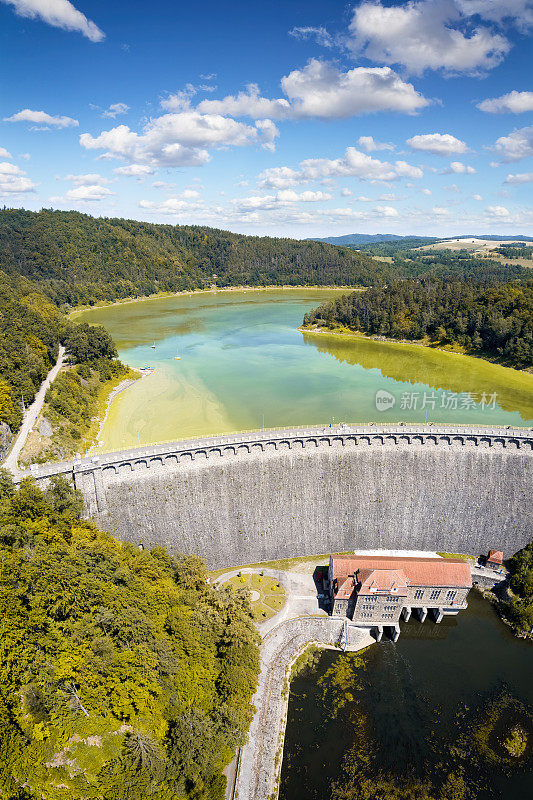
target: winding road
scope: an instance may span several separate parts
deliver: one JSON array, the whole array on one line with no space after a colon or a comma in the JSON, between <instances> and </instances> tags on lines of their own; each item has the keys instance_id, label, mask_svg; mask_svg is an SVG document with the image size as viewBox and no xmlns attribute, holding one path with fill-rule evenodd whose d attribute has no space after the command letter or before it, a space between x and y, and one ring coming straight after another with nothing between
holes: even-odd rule
<instances>
[{"instance_id":1,"label":"winding road","mask_svg":"<svg viewBox=\"0 0 533 800\"><path fill-rule=\"evenodd\" d=\"M22 424L12 447L2 466L14 473L18 473L18 459L29 434L36 422L43 406L47 390L58 374L65 362L65 348L60 344L57 362L51 369L39 389L32 404L27 408L23 418Z\"/></svg>"}]
</instances>

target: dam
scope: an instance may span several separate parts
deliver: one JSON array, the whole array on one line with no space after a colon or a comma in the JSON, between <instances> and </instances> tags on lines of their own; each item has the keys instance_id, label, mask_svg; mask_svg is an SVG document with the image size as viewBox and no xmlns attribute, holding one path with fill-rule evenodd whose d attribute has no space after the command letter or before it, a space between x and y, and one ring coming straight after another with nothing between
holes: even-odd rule
<instances>
[{"instance_id":1,"label":"dam","mask_svg":"<svg viewBox=\"0 0 533 800\"><path fill-rule=\"evenodd\" d=\"M17 474L16 481L30 475L42 487L55 475L66 475L83 494L87 516L119 539L149 548L159 544L174 553L197 554L205 559L210 569L301 556L375 548L480 553L497 546L507 557L530 541L533 527L531 496L533 457L533 437L530 430L421 425L345 425L262 431L203 438L139 448L38 467Z\"/></svg>"}]
</instances>

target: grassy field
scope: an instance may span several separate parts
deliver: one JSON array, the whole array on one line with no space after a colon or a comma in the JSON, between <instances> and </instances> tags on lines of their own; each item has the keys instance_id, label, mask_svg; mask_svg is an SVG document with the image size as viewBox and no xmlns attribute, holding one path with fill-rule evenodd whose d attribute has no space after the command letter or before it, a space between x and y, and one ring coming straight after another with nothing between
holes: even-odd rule
<instances>
[{"instance_id":1,"label":"grassy field","mask_svg":"<svg viewBox=\"0 0 533 800\"><path fill-rule=\"evenodd\" d=\"M254 620L258 622L264 621L273 616L281 610L285 604L286 600L286 593L282 586L274 578L258 573L245 573L230 578L227 582L238 588L246 587L250 590L251 598L251 602Z\"/></svg>"}]
</instances>

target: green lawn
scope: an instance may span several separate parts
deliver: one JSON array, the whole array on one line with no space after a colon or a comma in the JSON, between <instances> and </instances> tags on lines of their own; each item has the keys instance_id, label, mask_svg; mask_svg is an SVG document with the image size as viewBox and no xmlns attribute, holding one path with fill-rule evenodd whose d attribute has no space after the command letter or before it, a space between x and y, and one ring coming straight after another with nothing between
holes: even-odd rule
<instances>
[{"instance_id":1,"label":"green lawn","mask_svg":"<svg viewBox=\"0 0 533 800\"><path fill-rule=\"evenodd\" d=\"M282 586L274 579L268 576L263 576L258 573L244 573L240 576L235 576L226 581L236 587L247 587L251 593L256 592L259 596L254 598L253 593L251 603L254 619L256 622L264 621L272 617L282 609L286 601L286 593Z\"/></svg>"}]
</instances>

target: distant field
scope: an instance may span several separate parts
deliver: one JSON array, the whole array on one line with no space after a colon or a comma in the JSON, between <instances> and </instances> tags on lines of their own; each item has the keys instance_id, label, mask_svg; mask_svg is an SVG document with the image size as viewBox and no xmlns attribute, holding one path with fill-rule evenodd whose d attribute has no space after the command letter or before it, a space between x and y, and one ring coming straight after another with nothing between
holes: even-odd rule
<instances>
[{"instance_id":1,"label":"distant field","mask_svg":"<svg viewBox=\"0 0 533 800\"><path fill-rule=\"evenodd\" d=\"M503 245L508 245L515 244L520 247L529 246L533 246L533 242L501 240L486 240L474 238L466 238L462 239L455 239L437 242L416 248L418 250L450 250L454 251L463 250L479 254L487 253ZM512 263L520 263L525 260L521 259ZM502 260L513 261L510 259L506 259L501 255Z\"/></svg>"}]
</instances>

